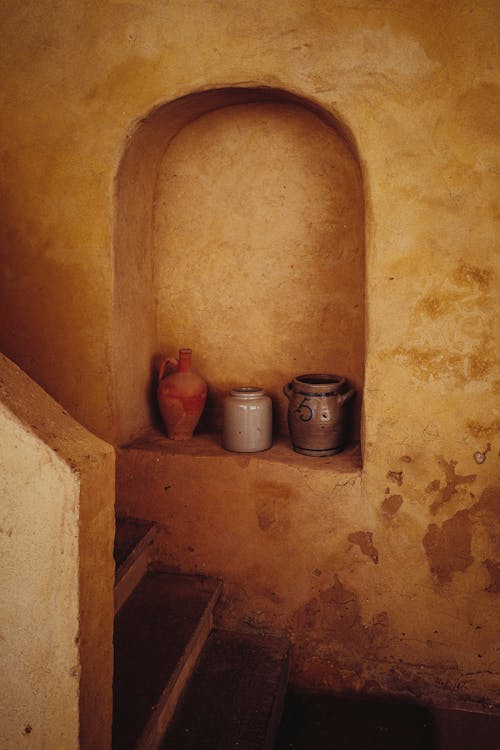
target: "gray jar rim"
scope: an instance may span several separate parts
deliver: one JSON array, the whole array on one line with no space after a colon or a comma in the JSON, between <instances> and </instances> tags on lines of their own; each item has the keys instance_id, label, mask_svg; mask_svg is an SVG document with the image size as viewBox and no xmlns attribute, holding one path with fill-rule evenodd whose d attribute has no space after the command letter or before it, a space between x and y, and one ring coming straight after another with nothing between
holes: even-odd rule
<instances>
[{"instance_id":1,"label":"gray jar rim","mask_svg":"<svg viewBox=\"0 0 500 750\"><path fill-rule=\"evenodd\" d=\"M244 386L231 389L230 394L232 396L247 398L251 398L264 395L264 389L259 387L253 386Z\"/></svg>"}]
</instances>

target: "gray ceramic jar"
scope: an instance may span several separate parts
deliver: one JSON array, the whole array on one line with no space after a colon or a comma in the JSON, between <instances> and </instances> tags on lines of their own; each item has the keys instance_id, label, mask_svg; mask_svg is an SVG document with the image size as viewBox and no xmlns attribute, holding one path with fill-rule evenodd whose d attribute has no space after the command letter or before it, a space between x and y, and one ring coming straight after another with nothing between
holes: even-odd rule
<instances>
[{"instance_id":1,"label":"gray ceramic jar","mask_svg":"<svg viewBox=\"0 0 500 750\"><path fill-rule=\"evenodd\" d=\"M293 447L296 452L307 455L320 457L332 455L341 451L344 447L346 436L345 413L344 404L356 394L354 390L346 390L347 382L345 378L331 374L308 374L298 376L284 387L283 391L289 402L288 411L288 424Z\"/></svg>"},{"instance_id":2,"label":"gray ceramic jar","mask_svg":"<svg viewBox=\"0 0 500 750\"><path fill-rule=\"evenodd\" d=\"M272 403L270 397L265 394L262 388L249 386L232 389L229 395L224 399L224 421L222 445L226 450L243 453L248 453L268 450L272 444Z\"/></svg>"}]
</instances>

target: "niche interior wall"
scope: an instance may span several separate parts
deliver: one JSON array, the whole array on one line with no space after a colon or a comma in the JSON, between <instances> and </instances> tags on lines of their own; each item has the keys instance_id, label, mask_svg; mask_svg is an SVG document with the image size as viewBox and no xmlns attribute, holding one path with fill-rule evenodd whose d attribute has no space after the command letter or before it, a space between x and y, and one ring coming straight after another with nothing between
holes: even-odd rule
<instances>
[{"instance_id":1,"label":"niche interior wall","mask_svg":"<svg viewBox=\"0 0 500 750\"><path fill-rule=\"evenodd\" d=\"M155 363L161 354L174 355L179 347L192 347L195 367L209 383L209 401L200 429L207 431L221 429L221 401L228 390L238 384L260 384L273 397L276 433L286 434L286 402L281 392L283 384L296 374L313 371L334 372L346 376L359 394L353 410L353 438L358 439L364 366L364 209L361 171L352 137L331 114L288 92L266 88L229 88L194 93L155 109L131 134L120 165L116 188L115 267L115 382L118 411L118 443L125 443L155 423L154 385Z\"/></svg>"}]
</instances>

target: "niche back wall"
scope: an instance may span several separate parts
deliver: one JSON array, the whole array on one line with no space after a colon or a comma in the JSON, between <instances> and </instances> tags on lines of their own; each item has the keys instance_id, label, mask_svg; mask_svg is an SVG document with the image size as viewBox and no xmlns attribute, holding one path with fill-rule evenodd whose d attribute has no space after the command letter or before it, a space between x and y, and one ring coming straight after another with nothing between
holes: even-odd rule
<instances>
[{"instance_id":1,"label":"niche back wall","mask_svg":"<svg viewBox=\"0 0 500 750\"><path fill-rule=\"evenodd\" d=\"M335 372L347 376L358 390L355 435L359 435L359 415L364 364L363 297L364 272L363 205L361 177L356 158L342 136L313 113L292 103L256 102L225 107L203 115L183 128L169 144L160 167L154 203L153 282L156 293L159 350L171 354L180 346L193 347L195 368L208 380L210 397L204 428L221 429L221 405L224 394L235 385L258 384L273 396L277 432L286 433L286 406L281 387L294 375L306 372Z\"/></svg>"}]
</instances>

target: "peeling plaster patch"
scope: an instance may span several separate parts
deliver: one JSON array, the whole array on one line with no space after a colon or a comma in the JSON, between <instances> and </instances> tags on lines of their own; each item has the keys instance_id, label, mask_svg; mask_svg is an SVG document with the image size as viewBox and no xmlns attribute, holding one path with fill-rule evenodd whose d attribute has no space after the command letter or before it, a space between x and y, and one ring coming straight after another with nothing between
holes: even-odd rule
<instances>
[{"instance_id":1,"label":"peeling plaster patch","mask_svg":"<svg viewBox=\"0 0 500 750\"><path fill-rule=\"evenodd\" d=\"M457 485L470 484L476 480L477 475L475 474L460 476L455 473L455 468L458 462L451 460L448 462L442 457L437 458L438 463L443 469L445 473L446 484L441 490L440 495L432 504L430 509L432 514L436 514L442 505L447 504L457 492Z\"/></svg>"},{"instance_id":2,"label":"peeling plaster patch","mask_svg":"<svg viewBox=\"0 0 500 750\"><path fill-rule=\"evenodd\" d=\"M468 359L468 363L471 380L480 380L482 377L490 372L494 364L493 360L487 356L482 352L477 352L470 355Z\"/></svg>"},{"instance_id":3,"label":"peeling plaster patch","mask_svg":"<svg viewBox=\"0 0 500 750\"><path fill-rule=\"evenodd\" d=\"M425 489L426 493L430 493L436 491L440 489L440 480L436 479L434 479Z\"/></svg>"},{"instance_id":4,"label":"peeling plaster patch","mask_svg":"<svg viewBox=\"0 0 500 750\"><path fill-rule=\"evenodd\" d=\"M390 517L394 516L398 511L403 503L403 499L402 495L392 495L386 498L383 502L381 507L384 514Z\"/></svg>"},{"instance_id":5,"label":"peeling plaster patch","mask_svg":"<svg viewBox=\"0 0 500 750\"><path fill-rule=\"evenodd\" d=\"M427 555L431 572L442 583L451 581L453 574L459 571L464 571L470 566L474 559L471 554L472 525L468 510L461 510L439 527L435 524L430 524L427 532L423 539L423 545Z\"/></svg>"},{"instance_id":6,"label":"peeling plaster patch","mask_svg":"<svg viewBox=\"0 0 500 750\"><path fill-rule=\"evenodd\" d=\"M260 482L256 484L256 511L259 528L275 537L281 537L287 534L290 526L290 502L291 490L289 486L283 483L271 482Z\"/></svg>"},{"instance_id":7,"label":"peeling plaster patch","mask_svg":"<svg viewBox=\"0 0 500 750\"><path fill-rule=\"evenodd\" d=\"M362 553L372 559L375 564L378 564L378 552L373 543L373 532L359 531L349 534L348 540L354 544L358 545Z\"/></svg>"},{"instance_id":8,"label":"peeling plaster patch","mask_svg":"<svg viewBox=\"0 0 500 750\"><path fill-rule=\"evenodd\" d=\"M390 479L400 486L402 485L403 481L403 473L402 471L396 472L398 471L391 471L391 470L387 472L386 478Z\"/></svg>"},{"instance_id":9,"label":"peeling plaster patch","mask_svg":"<svg viewBox=\"0 0 500 750\"><path fill-rule=\"evenodd\" d=\"M489 291L494 272L489 268L483 268L469 264L462 259L454 269L449 280L455 287L449 290L442 284L429 289L417 302L415 312L423 314L417 323L422 329L420 346L409 347L402 344L382 355L401 362L411 370L415 377L426 382L452 380L458 385L468 384L472 381L482 381L496 364L496 352L487 328L493 328L496 323L495 317L487 312L491 309L491 295ZM433 321L438 326L442 336L445 331L446 343L442 348L435 345L437 329L433 330Z\"/></svg>"},{"instance_id":10,"label":"peeling plaster patch","mask_svg":"<svg viewBox=\"0 0 500 750\"><path fill-rule=\"evenodd\" d=\"M337 59L337 69L347 71L352 76L354 72L359 71L371 70L373 74L391 78L395 75L400 79L408 81L421 80L438 69L440 65L428 57L425 50L414 37L407 34L395 33L389 25L378 28L364 28L352 32L338 39L346 53Z\"/></svg>"},{"instance_id":11,"label":"peeling plaster patch","mask_svg":"<svg viewBox=\"0 0 500 750\"><path fill-rule=\"evenodd\" d=\"M491 513L494 518L500 519L500 487L490 486L484 489L478 502L474 504L470 510L474 513L480 513L482 512Z\"/></svg>"},{"instance_id":12,"label":"peeling plaster patch","mask_svg":"<svg viewBox=\"0 0 500 750\"><path fill-rule=\"evenodd\" d=\"M496 435L500 434L500 419L496 419L487 425L483 425L478 422L471 420L467 422L466 429L473 437L481 439L482 438L493 439Z\"/></svg>"},{"instance_id":13,"label":"peeling plaster patch","mask_svg":"<svg viewBox=\"0 0 500 750\"><path fill-rule=\"evenodd\" d=\"M450 310L454 303L459 299L458 295L454 295L453 297L445 296L440 292L431 292L421 299L418 305L418 309L423 311L427 316L433 319L437 319L450 312Z\"/></svg>"},{"instance_id":14,"label":"peeling plaster patch","mask_svg":"<svg viewBox=\"0 0 500 750\"><path fill-rule=\"evenodd\" d=\"M462 287L476 287L485 292L489 287L491 282L492 274L491 270L487 269L483 269L469 264L462 261L453 274L453 280L456 285Z\"/></svg>"},{"instance_id":15,"label":"peeling plaster patch","mask_svg":"<svg viewBox=\"0 0 500 750\"><path fill-rule=\"evenodd\" d=\"M399 346L389 352L385 352L383 356L389 357L403 364L410 369L417 378L426 382L442 380L448 378L454 379L457 383L462 385L475 380L479 380L491 370L494 364L493 354L489 352L490 342L480 341L466 357L463 351L447 352L443 349L433 348L423 348Z\"/></svg>"},{"instance_id":16,"label":"peeling plaster patch","mask_svg":"<svg viewBox=\"0 0 500 750\"><path fill-rule=\"evenodd\" d=\"M459 511L439 527L435 524L430 524L427 533L423 539L423 543L429 562L430 570L437 578L440 583L450 581L454 572L463 571L474 561L471 552L472 529L473 523L481 523L491 535L495 545L499 536L500 502L500 488L491 485L483 491L479 500L470 508ZM496 586L496 564L491 561L484 561L492 578L491 586ZM491 568L487 563L492 563Z\"/></svg>"},{"instance_id":17,"label":"peeling plaster patch","mask_svg":"<svg viewBox=\"0 0 500 750\"><path fill-rule=\"evenodd\" d=\"M359 667L362 668L361 660L364 654L375 654L378 648L386 644L388 639L388 616L386 611L377 613L369 624L363 624L360 604L356 592L347 588L336 574L331 586L309 601L295 613L296 631L300 633L306 633L309 641L313 643L318 658L330 658L340 653L347 654L359 662ZM302 644L297 642L296 647L297 657L301 659ZM304 646L304 658L309 658Z\"/></svg>"},{"instance_id":18,"label":"peeling plaster patch","mask_svg":"<svg viewBox=\"0 0 500 750\"><path fill-rule=\"evenodd\" d=\"M496 562L492 560L486 560L482 563L486 568L490 576L490 583L484 590L490 593L500 593L500 563Z\"/></svg>"},{"instance_id":19,"label":"peeling plaster patch","mask_svg":"<svg viewBox=\"0 0 500 750\"><path fill-rule=\"evenodd\" d=\"M473 457L477 464L481 464L485 462L487 454L487 453L491 451L491 445L492 444L488 443L485 451L483 452L478 451L473 454Z\"/></svg>"},{"instance_id":20,"label":"peeling plaster patch","mask_svg":"<svg viewBox=\"0 0 500 750\"><path fill-rule=\"evenodd\" d=\"M489 539L489 548L484 547L483 555L493 558L498 556L498 551L500 548L500 487L488 486L481 494L480 498L470 509L470 513L472 521L481 524L484 530L485 539Z\"/></svg>"}]
</instances>

